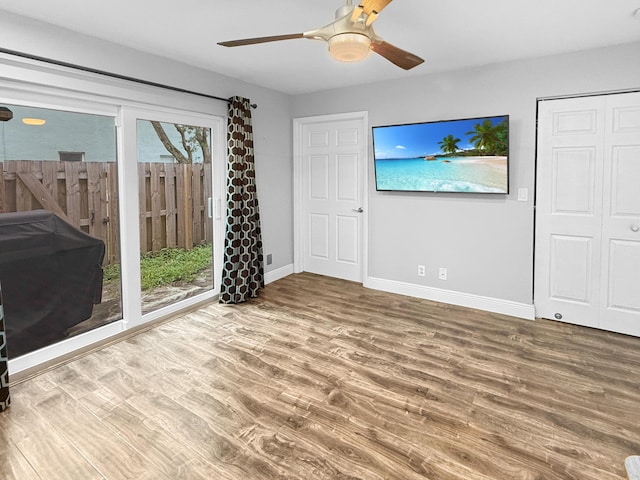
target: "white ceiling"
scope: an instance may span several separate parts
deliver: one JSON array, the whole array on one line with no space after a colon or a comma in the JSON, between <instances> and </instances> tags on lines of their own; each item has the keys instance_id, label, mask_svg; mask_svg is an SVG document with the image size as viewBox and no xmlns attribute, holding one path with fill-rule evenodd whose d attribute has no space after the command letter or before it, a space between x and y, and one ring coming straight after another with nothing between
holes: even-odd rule
<instances>
[{"instance_id":1,"label":"white ceiling","mask_svg":"<svg viewBox=\"0 0 640 480\"><path fill-rule=\"evenodd\" d=\"M407 73L375 54L356 64L343 64L329 58L325 42L303 39L232 48L219 47L216 42L241 38L305 32L326 25L333 20L335 10L344 4L344 0L277 0L113 0L98 2L83 0L0 0L1 9L217 72L248 82L292 94L297 94L507 61L640 41L640 15L633 15L640 6L640 0L534 0L527 2L516 0L395 0L384 10L375 24L377 34L388 42L424 58L426 62Z\"/></svg>"}]
</instances>

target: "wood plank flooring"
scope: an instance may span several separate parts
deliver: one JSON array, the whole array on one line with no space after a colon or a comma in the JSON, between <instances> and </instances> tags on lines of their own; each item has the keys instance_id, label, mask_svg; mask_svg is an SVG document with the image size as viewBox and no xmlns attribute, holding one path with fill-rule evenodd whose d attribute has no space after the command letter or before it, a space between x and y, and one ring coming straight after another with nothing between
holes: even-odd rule
<instances>
[{"instance_id":1,"label":"wood plank flooring","mask_svg":"<svg viewBox=\"0 0 640 480\"><path fill-rule=\"evenodd\" d=\"M640 339L549 321L534 322L375 291L353 283L301 273L269 284L257 299L239 306L209 305L12 387L12 407L0 416L0 478L8 480L169 479L296 479L376 480L389 479L544 479L617 480L625 478L625 457L640 453Z\"/></svg>"}]
</instances>

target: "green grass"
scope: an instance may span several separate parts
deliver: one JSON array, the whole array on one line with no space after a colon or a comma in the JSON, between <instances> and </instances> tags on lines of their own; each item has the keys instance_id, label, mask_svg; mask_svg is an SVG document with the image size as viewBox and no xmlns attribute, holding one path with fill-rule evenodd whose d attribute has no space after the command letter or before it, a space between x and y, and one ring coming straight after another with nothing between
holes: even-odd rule
<instances>
[{"instance_id":1,"label":"green grass","mask_svg":"<svg viewBox=\"0 0 640 480\"><path fill-rule=\"evenodd\" d=\"M141 279L141 287L143 291L180 281L189 282L195 279L196 275L204 269L210 267L212 256L212 246L208 244L194 247L190 251L179 248L167 248L155 253L145 253L140 257ZM120 264L104 266L104 283L120 280Z\"/></svg>"}]
</instances>

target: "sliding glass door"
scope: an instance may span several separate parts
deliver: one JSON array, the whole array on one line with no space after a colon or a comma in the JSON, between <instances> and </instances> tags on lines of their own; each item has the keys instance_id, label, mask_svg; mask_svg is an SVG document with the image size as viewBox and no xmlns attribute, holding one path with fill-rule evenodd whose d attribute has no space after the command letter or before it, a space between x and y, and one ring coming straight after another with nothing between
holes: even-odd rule
<instances>
[{"instance_id":1,"label":"sliding glass door","mask_svg":"<svg viewBox=\"0 0 640 480\"><path fill-rule=\"evenodd\" d=\"M167 316L201 302L213 299L219 293L223 233L222 229L221 194L224 190L224 125L221 117L163 110L145 110L124 106L61 101L57 106L12 102L0 103L7 120L0 122L0 281L4 295L4 309L10 360L24 368L60 356L150 321Z\"/></svg>"},{"instance_id":2,"label":"sliding glass door","mask_svg":"<svg viewBox=\"0 0 640 480\"><path fill-rule=\"evenodd\" d=\"M10 358L14 358L122 319L120 264L120 234L116 119L117 109L111 108L104 113L92 113L14 104L0 104L13 115L8 121L0 122L0 282L4 291L7 332Z\"/></svg>"},{"instance_id":3,"label":"sliding glass door","mask_svg":"<svg viewBox=\"0 0 640 480\"><path fill-rule=\"evenodd\" d=\"M213 290L213 197L211 143L211 129L207 127L164 122L147 119L138 119L136 128L137 140L140 234L140 267L142 302L142 313L145 314L187 298Z\"/></svg>"},{"instance_id":4,"label":"sliding glass door","mask_svg":"<svg viewBox=\"0 0 640 480\"><path fill-rule=\"evenodd\" d=\"M223 152L221 119L191 115L125 108L123 112L123 141L125 158L136 158L136 164L128 162L124 165L128 205L137 205L135 221L132 208L126 212L128 225L136 224L136 230L128 232L127 237L130 242L136 239L137 250L128 245L127 252L131 272L128 305L135 310L129 317L132 324L161 316L219 293L222 241L220 198L224 183L224 160L219 152Z\"/></svg>"}]
</instances>

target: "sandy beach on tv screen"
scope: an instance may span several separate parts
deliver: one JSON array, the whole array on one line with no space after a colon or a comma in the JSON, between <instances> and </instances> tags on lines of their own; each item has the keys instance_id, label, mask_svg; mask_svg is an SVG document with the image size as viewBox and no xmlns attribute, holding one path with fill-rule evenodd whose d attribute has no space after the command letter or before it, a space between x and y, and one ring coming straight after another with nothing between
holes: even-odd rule
<instances>
[{"instance_id":1,"label":"sandy beach on tv screen","mask_svg":"<svg viewBox=\"0 0 640 480\"><path fill-rule=\"evenodd\" d=\"M461 163L476 163L489 164L497 166L507 166L507 156L475 156L473 157L462 157L456 162Z\"/></svg>"},{"instance_id":2,"label":"sandy beach on tv screen","mask_svg":"<svg viewBox=\"0 0 640 480\"><path fill-rule=\"evenodd\" d=\"M492 167L507 169L507 156L476 156L474 157L463 157L456 162L459 163L469 163L487 165L494 166Z\"/></svg>"}]
</instances>

